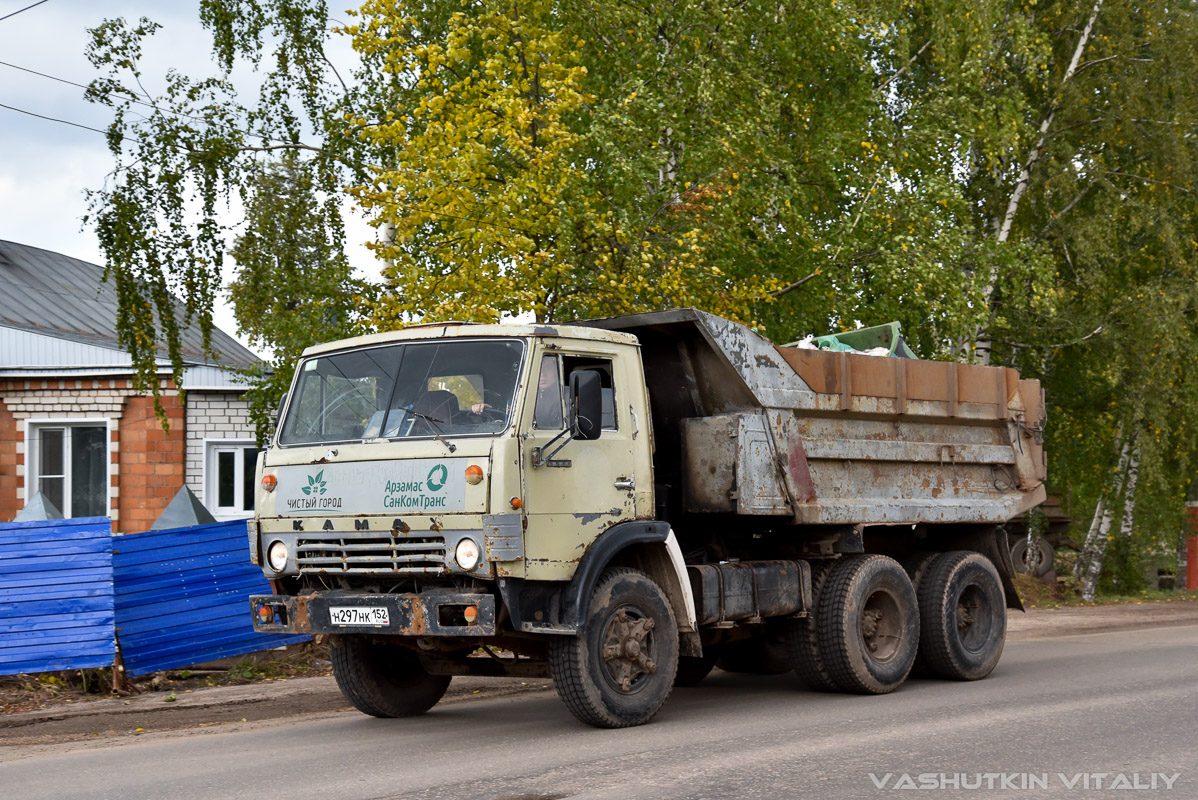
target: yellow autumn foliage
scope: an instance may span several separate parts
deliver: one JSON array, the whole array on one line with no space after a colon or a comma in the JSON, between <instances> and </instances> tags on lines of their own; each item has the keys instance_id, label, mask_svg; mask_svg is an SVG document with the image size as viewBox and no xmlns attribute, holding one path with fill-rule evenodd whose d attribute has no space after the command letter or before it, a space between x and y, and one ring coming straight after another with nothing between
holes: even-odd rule
<instances>
[{"instance_id":1,"label":"yellow autumn foliage","mask_svg":"<svg viewBox=\"0 0 1198 800\"><path fill-rule=\"evenodd\" d=\"M704 251L712 236L703 215L733 187L691 187L676 197L672 208L648 224L620 217L598 187L595 164L586 155L582 121L598 100L585 90L586 68L579 64L577 43L552 23L553 4L539 0L517 4L485 1L451 15L438 36L415 24L421 10L405 0L370 0L356 14L363 23L345 28L362 57L376 59L398 87L398 105L385 121L352 120L373 151L394 153L386 165L373 167L372 181L348 188L383 233L378 249L387 289L369 311L374 323L385 329L414 320L458 319L483 322L531 312L539 321L569 316L598 316L691 304L743 320L774 284L768 279L731 280L705 262Z\"/></svg>"}]
</instances>

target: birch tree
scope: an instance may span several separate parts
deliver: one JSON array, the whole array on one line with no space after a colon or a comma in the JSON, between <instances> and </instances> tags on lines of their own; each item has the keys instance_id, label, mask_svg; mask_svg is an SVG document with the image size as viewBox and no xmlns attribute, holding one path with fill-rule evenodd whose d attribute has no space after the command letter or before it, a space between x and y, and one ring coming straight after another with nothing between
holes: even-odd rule
<instances>
[{"instance_id":1,"label":"birch tree","mask_svg":"<svg viewBox=\"0 0 1198 800\"><path fill-rule=\"evenodd\" d=\"M1083 55L1089 46L1104 0L1096 0L1084 27L1078 36L1070 59L1047 111L1037 130L1034 143L1023 162L1001 217L994 220L995 240L998 245L1004 245L1009 239L1020 204L1028 189L1032 171L1038 167L1065 91L1077 73ZM990 268L988 278L981 295L989 312L985 327L979 332L974 348L974 362L987 366L991 359L990 328L994 321L994 295L1001 273L1001 262L995 262Z\"/></svg>"},{"instance_id":2,"label":"birch tree","mask_svg":"<svg viewBox=\"0 0 1198 800\"><path fill-rule=\"evenodd\" d=\"M1094 601L1111 532L1114 509L1122 504L1121 534L1125 537L1131 536L1134 516L1135 498L1140 454L1136 441L1137 436L1133 436L1121 442L1118 465L1099 498L1080 556L1075 563L1074 575L1079 579L1082 599L1087 602Z\"/></svg>"}]
</instances>

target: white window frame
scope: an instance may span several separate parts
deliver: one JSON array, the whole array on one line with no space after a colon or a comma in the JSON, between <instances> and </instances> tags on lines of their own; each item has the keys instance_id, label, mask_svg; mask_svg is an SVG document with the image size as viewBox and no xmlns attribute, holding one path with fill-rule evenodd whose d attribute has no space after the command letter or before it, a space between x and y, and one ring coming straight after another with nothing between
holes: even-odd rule
<instances>
[{"instance_id":1,"label":"white window frame","mask_svg":"<svg viewBox=\"0 0 1198 800\"><path fill-rule=\"evenodd\" d=\"M243 506L245 498L243 493L244 479L244 457L234 458L234 505L230 507L219 507L219 497L217 453L235 450L239 456L244 449L260 450L255 439L230 438L214 439L204 438L203 443L203 478L204 506L219 520L247 519L253 516L253 509L245 510Z\"/></svg>"},{"instance_id":2,"label":"white window frame","mask_svg":"<svg viewBox=\"0 0 1198 800\"><path fill-rule=\"evenodd\" d=\"M77 427L103 427L105 431L105 476L104 481L105 499L103 516L112 518L113 502L112 476L115 470L112 461L112 438L113 420L107 417L95 418L70 417L66 418L33 418L25 420L26 464L25 501L26 505L40 489L41 441L39 431L48 428L65 428L64 438L63 489L63 507L58 509L66 519L73 518L71 495L70 429Z\"/></svg>"}]
</instances>

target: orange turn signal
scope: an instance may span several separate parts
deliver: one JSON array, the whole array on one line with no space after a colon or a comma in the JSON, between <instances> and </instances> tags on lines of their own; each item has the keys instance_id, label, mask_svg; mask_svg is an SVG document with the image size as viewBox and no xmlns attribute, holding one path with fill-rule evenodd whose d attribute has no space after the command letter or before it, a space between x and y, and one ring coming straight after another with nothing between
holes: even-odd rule
<instances>
[{"instance_id":1,"label":"orange turn signal","mask_svg":"<svg viewBox=\"0 0 1198 800\"><path fill-rule=\"evenodd\" d=\"M467 482L472 485L478 485L483 479L483 471L481 467L477 465L471 465L465 468L465 478Z\"/></svg>"},{"instance_id":2,"label":"orange turn signal","mask_svg":"<svg viewBox=\"0 0 1198 800\"><path fill-rule=\"evenodd\" d=\"M513 509L519 509L523 506L522 500L518 497L512 497L509 502Z\"/></svg>"},{"instance_id":3,"label":"orange turn signal","mask_svg":"<svg viewBox=\"0 0 1198 800\"><path fill-rule=\"evenodd\" d=\"M261 483L262 488L268 492L273 492L277 485L277 477L272 474L267 474L262 477Z\"/></svg>"}]
</instances>

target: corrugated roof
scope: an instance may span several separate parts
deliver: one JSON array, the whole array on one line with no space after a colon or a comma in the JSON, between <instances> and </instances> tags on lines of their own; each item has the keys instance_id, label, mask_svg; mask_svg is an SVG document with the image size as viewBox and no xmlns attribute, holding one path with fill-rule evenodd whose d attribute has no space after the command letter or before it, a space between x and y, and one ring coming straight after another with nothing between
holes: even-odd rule
<instances>
[{"instance_id":1,"label":"corrugated roof","mask_svg":"<svg viewBox=\"0 0 1198 800\"><path fill-rule=\"evenodd\" d=\"M0 325L39 333L81 343L119 348L116 330L117 298L114 283L103 281L103 267L53 252L0 239ZM260 362L255 355L225 332L215 327L211 335L212 355L203 353L201 331L197 322L180 332L184 362L191 364L213 364L225 367L244 368ZM180 302L176 307L177 318L181 320L186 310Z\"/></svg>"}]
</instances>

